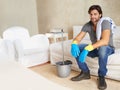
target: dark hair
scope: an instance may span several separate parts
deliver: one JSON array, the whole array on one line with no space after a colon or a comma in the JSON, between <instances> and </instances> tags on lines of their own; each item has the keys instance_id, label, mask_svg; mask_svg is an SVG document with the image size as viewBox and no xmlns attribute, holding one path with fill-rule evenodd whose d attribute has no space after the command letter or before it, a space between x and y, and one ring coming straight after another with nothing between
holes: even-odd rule
<instances>
[{"instance_id":1,"label":"dark hair","mask_svg":"<svg viewBox=\"0 0 120 90\"><path fill-rule=\"evenodd\" d=\"M102 10L100 6L98 5L92 5L89 9L88 11L89 15L92 10L97 10L99 13L99 15L100 13L102 18Z\"/></svg>"}]
</instances>

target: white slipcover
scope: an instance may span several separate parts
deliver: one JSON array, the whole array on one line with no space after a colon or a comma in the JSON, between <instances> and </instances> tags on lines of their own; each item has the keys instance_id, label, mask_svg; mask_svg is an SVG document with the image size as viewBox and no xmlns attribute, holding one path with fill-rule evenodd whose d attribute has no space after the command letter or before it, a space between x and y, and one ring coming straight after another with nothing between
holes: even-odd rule
<instances>
[{"instance_id":1,"label":"white slipcover","mask_svg":"<svg viewBox=\"0 0 120 90\"><path fill-rule=\"evenodd\" d=\"M8 40L3 40L1 37L0 39L0 61L9 60L13 61L14 59L15 52L14 51L14 47L12 43Z\"/></svg>"},{"instance_id":2,"label":"white slipcover","mask_svg":"<svg viewBox=\"0 0 120 90\"><path fill-rule=\"evenodd\" d=\"M117 28L114 34L114 42L116 49L115 48L115 53L111 55L108 57L108 61L107 65L108 71L106 77L109 78L116 80L119 80L120 82L120 35L119 37L120 33L120 27L117 27ZM50 45L50 58L51 64L55 65L56 62L61 61L62 61L62 47L61 42L57 42L59 43L54 43ZM79 68L76 61L74 57L72 57L70 53L71 45L72 40L68 40L63 42L64 46L64 59L67 60L71 60L73 62L72 67L72 69L79 71ZM90 69L90 73L93 75L98 75L98 60L97 56L96 58L87 57L86 62L87 64ZM73 38L74 37L80 32L81 28L81 26L74 26L73 29L73 36L74 34ZM89 36L87 34L86 36L81 42L81 43L85 43L90 44Z\"/></svg>"},{"instance_id":3,"label":"white slipcover","mask_svg":"<svg viewBox=\"0 0 120 90\"><path fill-rule=\"evenodd\" d=\"M22 64L23 65L27 67L36 66L34 65L42 64L48 62L49 58L49 41L47 37L43 34L38 34L31 37L30 36L28 30L26 28L18 26L13 26L15 27L11 27L7 29L3 32L3 39L5 40L9 40L13 43L15 50L16 54L15 52L15 60L16 60Z\"/></svg>"}]
</instances>

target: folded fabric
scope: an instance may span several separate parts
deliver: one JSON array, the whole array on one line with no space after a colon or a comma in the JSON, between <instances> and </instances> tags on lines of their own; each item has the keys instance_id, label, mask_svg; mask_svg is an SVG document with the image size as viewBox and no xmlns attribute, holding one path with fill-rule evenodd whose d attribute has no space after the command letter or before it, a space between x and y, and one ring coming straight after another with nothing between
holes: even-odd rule
<instances>
[{"instance_id":1,"label":"folded fabric","mask_svg":"<svg viewBox=\"0 0 120 90\"><path fill-rule=\"evenodd\" d=\"M113 20L109 17L103 17L98 21L97 26L96 32L97 40L100 40L101 36L101 25L104 20L108 20L110 22L111 26L112 33L114 33L114 31L116 28L116 26Z\"/></svg>"}]
</instances>

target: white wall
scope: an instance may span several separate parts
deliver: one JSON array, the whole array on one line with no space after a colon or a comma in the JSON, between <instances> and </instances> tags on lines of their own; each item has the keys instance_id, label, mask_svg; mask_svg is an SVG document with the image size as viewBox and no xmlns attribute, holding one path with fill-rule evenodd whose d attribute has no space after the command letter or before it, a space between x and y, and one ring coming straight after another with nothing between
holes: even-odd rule
<instances>
[{"instance_id":1,"label":"white wall","mask_svg":"<svg viewBox=\"0 0 120 90\"><path fill-rule=\"evenodd\" d=\"M23 26L29 29L30 34L32 35L38 33L38 24L37 17L36 4L36 0L0 0L0 36L4 30L9 27L12 26L16 25Z\"/></svg>"},{"instance_id":2,"label":"white wall","mask_svg":"<svg viewBox=\"0 0 120 90\"><path fill-rule=\"evenodd\" d=\"M88 9L91 5L95 4L99 4L102 7L104 16L108 16L112 18L118 26L119 24L120 26L120 1L118 0L78 0L0 0L0 36L4 30L9 27L15 25L19 25L28 28L31 35L38 33L45 33L50 31L50 29L55 28L63 28L64 30L64 31L69 33L69 38L72 38L72 26L75 25L82 25L88 21L89 20Z\"/></svg>"},{"instance_id":3,"label":"white wall","mask_svg":"<svg viewBox=\"0 0 120 90\"><path fill-rule=\"evenodd\" d=\"M108 16L112 18L116 23L118 25L120 25L120 1L118 0L36 0L37 2L38 19L39 31L40 33L44 33L49 32L51 28L58 28L56 27L64 28L64 31L69 33L69 37L72 38L72 26L75 25L82 25L86 23L89 19L88 10L89 7L94 4L98 4L102 7L104 16Z\"/></svg>"}]
</instances>

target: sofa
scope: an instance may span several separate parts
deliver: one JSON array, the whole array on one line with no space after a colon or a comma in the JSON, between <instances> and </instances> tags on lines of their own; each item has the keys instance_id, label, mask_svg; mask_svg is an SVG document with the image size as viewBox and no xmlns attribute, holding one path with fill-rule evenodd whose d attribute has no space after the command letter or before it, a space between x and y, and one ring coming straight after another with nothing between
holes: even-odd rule
<instances>
[{"instance_id":1,"label":"sofa","mask_svg":"<svg viewBox=\"0 0 120 90\"><path fill-rule=\"evenodd\" d=\"M120 81L120 26L117 26L115 31L114 32L114 39L115 53L109 56L108 58L107 67L108 71L106 77L107 78L108 78ZM70 52L72 39L70 40L63 41L64 49L64 58L63 55L62 46L62 42L60 42L54 43L50 45L50 61L53 66L54 64L55 66L56 62L61 61L64 59L64 60L68 60L72 61L73 65L72 63L72 69L77 71L81 71L80 70L74 57L71 56ZM90 70L91 75L93 75L97 76L98 74L98 67L99 69L98 63L98 59L96 56L95 58L87 57L86 60L86 62ZM82 27L83 26L73 26L73 38L79 33ZM88 33L81 42L81 43L85 43L89 44L91 43L89 38Z\"/></svg>"}]
</instances>

